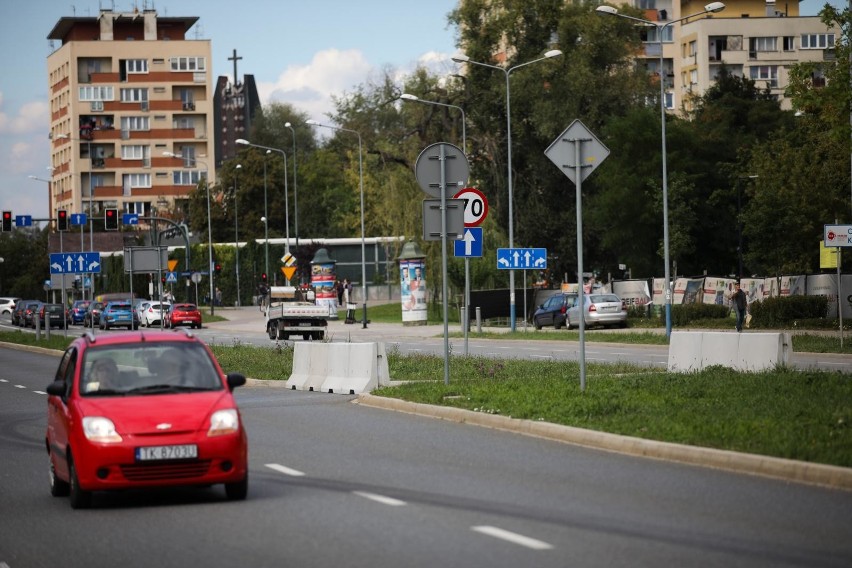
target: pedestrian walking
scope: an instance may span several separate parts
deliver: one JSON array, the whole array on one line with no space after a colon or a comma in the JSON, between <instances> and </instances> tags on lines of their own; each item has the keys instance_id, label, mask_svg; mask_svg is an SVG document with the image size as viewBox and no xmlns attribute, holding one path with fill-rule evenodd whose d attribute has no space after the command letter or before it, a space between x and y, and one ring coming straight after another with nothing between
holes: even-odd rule
<instances>
[{"instance_id":1,"label":"pedestrian walking","mask_svg":"<svg viewBox=\"0 0 852 568\"><path fill-rule=\"evenodd\" d=\"M743 326L747 310L747 298L745 292L741 290L739 281L734 286L734 291L731 296L732 307L735 311L736 315L736 329L738 332L742 331Z\"/></svg>"}]
</instances>

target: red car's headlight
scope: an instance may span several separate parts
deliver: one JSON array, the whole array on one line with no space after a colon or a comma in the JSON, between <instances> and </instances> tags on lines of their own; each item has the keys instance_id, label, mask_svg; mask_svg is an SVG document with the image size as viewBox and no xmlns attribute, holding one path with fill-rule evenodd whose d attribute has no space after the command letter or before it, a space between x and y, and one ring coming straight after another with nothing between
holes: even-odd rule
<instances>
[{"instance_id":1,"label":"red car's headlight","mask_svg":"<svg viewBox=\"0 0 852 568\"><path fill-rule=\"evenodd\" d=\"M210 420L210 427L208 431L208 436L216 436L237 433L239 430L239 418L236 409L225 409L214 412Z\"/></svg>"},{"instance_id":2,"label":"red car's headlight","mask_svg":"<svg viewBox=\"0 0 852 568\"><path fill-rule=\"evenodd\" d=\"M104 443L115 443L123 441L121 437L116 430L113 422L107 418L103 417L85 417L82 422L84 434L89 441Z\"/></svg>"}]
</instances>

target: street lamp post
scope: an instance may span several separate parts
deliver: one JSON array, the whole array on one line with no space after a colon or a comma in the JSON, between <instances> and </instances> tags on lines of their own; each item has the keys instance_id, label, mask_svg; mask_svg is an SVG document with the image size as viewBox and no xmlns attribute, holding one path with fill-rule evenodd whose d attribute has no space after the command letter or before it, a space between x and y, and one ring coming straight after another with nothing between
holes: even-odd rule
<instances>
[{"instance_id":1,"label":"street lamp post","mask_svg":"<svg viewBox=\"0 0 852 568\"><path fill-rule=\"evenodd\" d=\"M468 63L502 71L505 75L506 87L507 140L508 198L508 218L509 248L514 248L513 208L512 148L511 135L510 79L511 72L523 67L541 61L562 55L562 50L554 49L545 53L543 57L508 68L471 60L468 56L461 54L455 56L451 59L458 63ZM509 270L510 286L510 327L512 331L516 331L516 311L514 270Z\"/></svg>"},{"instance_id":2,"label":"street lamp post","mask_svg":"<svg viewBox=\"0 0 852 568\"><path fill-rule=\"evenodd\" d=\"M212 233L211 212L211 206L210 183L205 174L205 180L207 203L208 246L208 261L209 283L209 292L210 310L211 316L215 314L214 276L213 253ZM162 154L168 157L182 158L182 155L167 151ZM205 168L205 172L209 170L209 166L205 161L192 158L192 162L200 162Z\"/></svg>"},{"instance_id":3,"label":"street lamp post","mask_svg":"<svg viewBox=\"0 0 852 568\"><path fill-rule=\"evenodd\" d=\"M322 127L351 133L356 135L358 139L359 155L360 204L361 245L361 260L362 276L363 304L362 327L367 329L367 300L366 259L365 234L364 197L362 154L362 141L360 133L355 130L330 125L322 124L315 120L309 119L306 124L317 127Z\"/></svg>"},{"instance_id":4,"label":"street lamp post","mask_svg":"<svg viewBox=\"0 0 852 568\"><path fill-rule=\"evenodd\" d=\"M266 150L268 155L269 152L276 152L281 154L284 160L284 178L285 200L285 249L289 254L289 215L288 192L287 167L287 159L286 154L283 150L275 148L252 143L244 139L237 139L235 143L247 146ZM268 273L268 257L267 259L267 275ZM268 215L267 217L267 225L268 223Z\"/></svg>"},{"instance_id":5,"label":"street lamp post","mask_svg":"<svg viewBox=\"0 0 852 568\"><path fill-rule=\"evenodd\" d=\"M235 166L234 191L234 202L235 224L235 248L236 270L235 268L236 278L237 293L235 306L239 308L241 304L240 297L240 266L239 261L238 226L238 177L239 171L242 167L240 163Z\"/></svg>"},{"instance_id":6,"label":"street lamp post","mask_svg":"<svg viewBox=\"0 0 852 568\"><path fill-rule=\"evenodd\" d=\"M294 226L296 247L298 250L299 244L298 212L298 200L297 177L296 143L296 136L295 131L290 122L286 122L285 127L291 130L293 141L293 172L294 194Z\"/></svg>"},{"instance_id":7,"label":"street lamp post","mask_svg":"<svg viewBox=\"0 0 852 568\"><path fill-rule=\"evenodd\" d=\"M668 205L667 157L666 144L666 116L664 66L663 39L665 29L677 23L708 13L715 13L724 10L725 6L723 2L713 2L706 5L704 10L696 13L663 23L655 22L619 13L617 9L611 6L603 5L597 7L596 12L620 17L639 22L645 25L657 28L659 48L659 62L660 94L662 174L663 219L664 229L664 259L665 265L664 274L666 329L667 338L670 338L672 329L671 314L672 299L670 265Z\"/></svg>"}]
</instances>

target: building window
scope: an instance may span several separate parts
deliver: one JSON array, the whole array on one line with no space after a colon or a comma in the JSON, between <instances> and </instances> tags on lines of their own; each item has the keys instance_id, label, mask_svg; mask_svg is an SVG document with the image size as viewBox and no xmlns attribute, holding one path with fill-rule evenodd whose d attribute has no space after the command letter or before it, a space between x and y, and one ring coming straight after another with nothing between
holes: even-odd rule
<instances>
[{"instance_id":1,"label":"building window","mask_svg":"<svg viewBox=\"0 0 852 568\"><path fill-rule=\"evenodd\" d=\"M148 101L148 92L147 88L124 88L120 90L121 102L137 102Z\"/></svg>"},{"instance_id":2,"label":"building window","mask_svg":"<svg viewBox=\"0 0 852 568\"><path fill-rule=\"evenodd\" d=\"M121 131L146 131L150 129L149 124L149 117L145 116L131 116L129 117L121 117Z\"/></svg>"},{"instance_id":3,"label":"building window","mask_svg":"<svg viewBox=\"0 0 852 568\"><path fill-rule=\"evenodd\" d=\"M206 71L206 62L204 57L174 57L170 59L171 71Z\"/></svg>"},{"instance_id":4,"label":"building window","mask_svg":"<svg viewBox=\"0 0 852 568\"><path fill-rule=\"evenodd\" d=\"M783 39L783 45L782 49L786 52L795 50L795 37L791 36L784 36Z\"/></svg>"},{"instance_id":5,"label":"building window","mask_svg":"<svg viewBox=\"0 0 852 568\"><path fill-rule=\"evenodd\" d=\"M81 86L79 89L79 97L80 101L110 101L114 100L114 94L113 87L105 86Z\"/></svg>"},{"instance_id":6,"label":"building window","mask_svg":"<svg viewBox=\"0 0 852 568\"><path fill-rule=\"evenodd\" d=\"M202 180L202 172L196 171L177 170L173 172L173 185L196 185Z\"/></svg>"},{"instance_id":7,"label":"building window","mask_svg":"<svg viewBox=\"0 0 852 568\"><path fill-rule=\"evenodd\" d=\"M139 188L151 188L151 174L143 173L124 174L124 187Z\"/></svg>"},{"instance_id":8,"label":"building window","mask_svg":"<svg viewBox=\"0 0 852 568\"><path fill-rule=\"evenodd\" d=\"M148 61L145 59L132 59L126 61L127 69L127 73L130 74L134 73L139 74L148 74Z\"/></svg>"},{"instance_id":9,"label":"building window","mask_svg":"<svg viewBox=\"0 0 852 568\"><path fill-rule=\"evenodd\" d=\"M662 28L662 37L664 43L672 43L673 39L673 33L672 26L667 26L663 29L661 25L652 27L643 28L641 32L642 41L646 43L659 43L660 31Z\"/></svg>"},{"instance_id":10,"label":"building window","mask_svg":"<svg viewBox=\"0 0 852 568\"><path fill-rule=\"evenodd\" d=\"M833 48L835 44L835 38L834 34L802 34L801 39L801 49L822 49Z\"/></svg>"},{"instance_id":11,"label":"building window","mask_svg":"<svg viewBox=\"0 0 852 568\"><path fill-rule=\"evenodd\" d=\"M777 70L777 66L751 66L749 69L750 79L754 81L766 81L768 87L774 88L778 86Z\"/></svg>"},{"instance_id":12,"label":"building window","mask_svg":"<svg viewBox=\"0 0 852 568\"><path fill-rule=\"evenodd\" d=\"M121 148L121 156L123 160L140 160L146 158L148 154L147 149L149 147L142 145L123 145Z\"/></svg>"},{"instance_id":13,"label":"building window","mask_svg":"<svg viewBox=\"0 0 852 568\"><path fill-rule=\"evenodd\" d=\"M688 47L688 55L689 57L693 57L696 55L697 51L697 41L694 40L689 42Z\"/></svg>"},{"instance_id":14,"label":"building window","mask_svg":"<svg viewBox=\"0 0 852 568\"><path fill-rule=\"evenodd\" d=\"M763 52L772 52L777 51L777 37L752 37L750 40L750 51Z\"/></svg>"}]
</instances>

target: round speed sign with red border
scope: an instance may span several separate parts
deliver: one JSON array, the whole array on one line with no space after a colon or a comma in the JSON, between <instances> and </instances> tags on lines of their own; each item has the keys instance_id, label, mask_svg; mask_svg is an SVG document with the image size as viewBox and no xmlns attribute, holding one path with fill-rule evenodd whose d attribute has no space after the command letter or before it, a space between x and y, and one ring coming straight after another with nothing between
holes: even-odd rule
<instances>
[{"instance_id":1,"label":"round speed sign with red border","mask_svg":"<svg viewBox=\"0 0 852 568\"><path fill-rule=\"evenodd\" d=\"M464 200L465 204L464 215L464 227L475 227L480 225L486 218L488 211L488 203L486 197L480 190L470 187L461 190L455 194L454 198Z\"/></svg>"}]
</instances>

